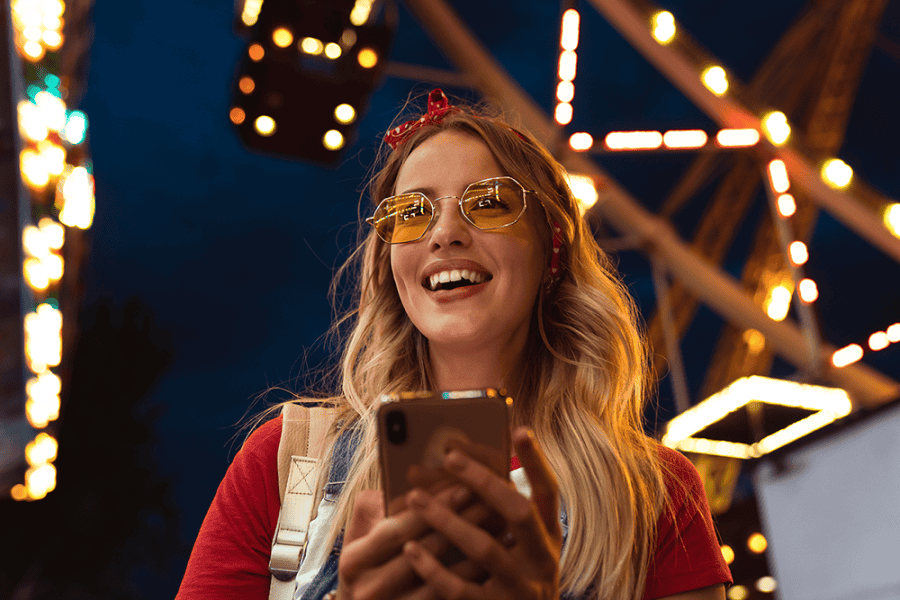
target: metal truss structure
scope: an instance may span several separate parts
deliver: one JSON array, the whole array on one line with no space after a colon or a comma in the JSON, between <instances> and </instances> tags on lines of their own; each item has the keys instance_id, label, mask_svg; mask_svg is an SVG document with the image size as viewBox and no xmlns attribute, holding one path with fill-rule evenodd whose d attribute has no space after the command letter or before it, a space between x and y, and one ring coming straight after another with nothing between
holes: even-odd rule
<instances>
[{"instance_id":1,"label":"metal truss structure","mask_svg":"<svg viewBox=\"0 0 900 600\"><path fill-rule=\"evenodd\" d=\"M865 61L874 41L874 33L886 0L817 0L787 32L747 89L733 83L728 96L716 96L701 84L698 66L713 61L681 31L678 44L661 45L653 39L647 26L650 7L635 0L590 0L592 4L633 46L699 108L724 128L758 127L762 107L783 109L802 122L801 141L778 147L766 142L757 147L758 156L739 155L722 181L692 244L681 238L667 218L704 183L722 156L701 153L657 215L647 210L589 156L569 150L559 128L525 92L443 0L410 0L406 3L441 50L453 61L468 83L486 97L519 114L522 124L550 149L570 172L585 173L599 182L600 201L593 208L603 220L641 247L657 265L675 279L669 335L681 339L694 316L698 301L707 305L728 323L708 371L704 390L715 391L739 376L768 373L774 352L811 379L846 388L856 408L873 407L900 397L900 383L861 362L837 369L829 361L836 348L820 342L813 319L801 319L801 323L772 320L762 309L758 291L766 273L785 269L785 260L771 223L760 228L741 283L719 267L763 174L761 164L776 157L783 160L801 193L797 195L799 236L809 236L818 209L825 210L857 234L894 259L900 262L900 244L881 223L875 208L886 200L863 184L854 184L852 193L832 189L823 183L816 166L818 158L835 152L840 145ZM753 328L765 336L765 352L752 354L740 337L743 331ZM653 317L650 334L657 353L664 354L663 329L659 315ZM814 67L796 62L797 47L828 49L818 54ZM803 77L792 77L805 69Z\"/></svg>"}]
</instances>

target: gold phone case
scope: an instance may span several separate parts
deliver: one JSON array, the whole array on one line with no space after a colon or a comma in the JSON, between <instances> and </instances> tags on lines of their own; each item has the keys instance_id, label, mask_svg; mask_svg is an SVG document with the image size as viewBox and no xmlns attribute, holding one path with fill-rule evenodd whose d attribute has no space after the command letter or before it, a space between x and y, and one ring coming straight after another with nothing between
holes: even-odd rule
<instances>
[{"instance_id":1,"label":"gold phone case","mask_svg":"<svg viewBox=\"0 0 900 600\"><path fill-rule=\"evenodd\" d=\"M405 507L405 494L417 486L433 494L449 485L456 479L441 467L444 454L457 447L468 455L489 467L502 477L508 479L510 450L509 415L512 400L492 389L460 392L416 392L383 397L377 416L382 479L387 514L395 514Z\"/></svg>"}]
</instances>

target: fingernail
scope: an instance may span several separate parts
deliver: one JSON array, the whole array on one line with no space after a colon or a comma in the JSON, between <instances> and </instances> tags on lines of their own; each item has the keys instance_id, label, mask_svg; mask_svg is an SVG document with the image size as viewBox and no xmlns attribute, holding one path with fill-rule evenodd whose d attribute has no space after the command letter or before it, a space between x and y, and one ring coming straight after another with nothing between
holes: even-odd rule
<instances>
[{"instance_id":1,"label":"fingernail","mask_svg":"<svg viewBox=\"0 0 900 600\"><path fill-rule=\"evenodd\" d=\"M422 507L426 507L429 499L425 493L425 492L419 489L413 489L408 495L407 499L409 503L415 506Z\"/></svg>"},{"instance_id":2,"label":"fingernail","mask_svg":"<svg viewBox=\"0 0 900 600\"><path fill-rule=\"evenodd\" d=\"M421 554L421 550L418 545L414 541L410 540L404 544L403 549L406 554L414 558L418 558Z\"/></svg>"},{"instance_id":3,"label":"fingernail","mask_svg":"<svg viewBox=\"0 0 900 600\"><path fill-rule=\"evenodd\" d=\"M445 461L446 466L452 470L458 471L464 469L467 463L466 457L460 451L454 451L446 456Z\"/></svg>"}]
</instances>

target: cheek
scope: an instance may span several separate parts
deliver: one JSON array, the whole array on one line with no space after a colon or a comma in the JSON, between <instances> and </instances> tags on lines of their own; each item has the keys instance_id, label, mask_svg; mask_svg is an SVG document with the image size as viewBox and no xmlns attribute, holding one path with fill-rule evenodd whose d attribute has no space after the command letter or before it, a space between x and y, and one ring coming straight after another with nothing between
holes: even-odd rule
<instances>
[{"instance_id":1,"label":"cheek","mask_svg":"<svg viewBox=\"0 0 900 600\"><path fill-rule=\"evenodd\" d=\"M413 270L412 263L403 245L392 246L390 252L390 261L393 278L398 291L402 297L409 285L414 275L410 272Z\"/></svg>"}]
</instances>

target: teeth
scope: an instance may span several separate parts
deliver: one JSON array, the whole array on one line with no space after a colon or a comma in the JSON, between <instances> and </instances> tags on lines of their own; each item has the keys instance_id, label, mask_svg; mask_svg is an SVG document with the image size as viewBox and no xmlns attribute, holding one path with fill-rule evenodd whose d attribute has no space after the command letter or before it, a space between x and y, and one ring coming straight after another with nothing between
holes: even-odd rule
<instances>
[{"instance_id":1,"label":"teeth","mask_svg":"<svg viewBox=\"0 0 900 600\"><path fill-rule=\"evenodd\" d=\"M429 279L429 284L432 291L436 290L440 284L464 279L475 284L480 284L486 280L486 276L482 273L471 271L465 269L459 270L443 271L432 275Z\"/></svg>"}]
</instances>

